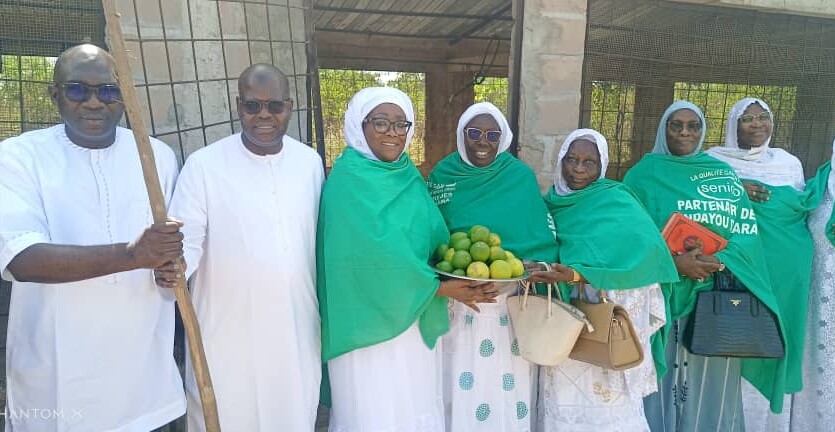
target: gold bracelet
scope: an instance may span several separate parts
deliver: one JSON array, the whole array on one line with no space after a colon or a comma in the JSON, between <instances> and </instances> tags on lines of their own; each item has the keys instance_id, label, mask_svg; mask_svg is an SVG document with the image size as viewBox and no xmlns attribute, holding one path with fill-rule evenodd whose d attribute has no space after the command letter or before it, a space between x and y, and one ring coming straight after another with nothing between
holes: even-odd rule
<instances>
[{"instance_id":1,"label":"gold bracelet","mask_svg":"<svg viewBox=\"0 0 835 432\"><path fill-rule=\"evenodd\" d=\"M575 284L581 281L582 279L582 275L581 277L580 273L573 269L572 268L573 276L571 283L574 284Z\"/></svg>"}]
</instances>

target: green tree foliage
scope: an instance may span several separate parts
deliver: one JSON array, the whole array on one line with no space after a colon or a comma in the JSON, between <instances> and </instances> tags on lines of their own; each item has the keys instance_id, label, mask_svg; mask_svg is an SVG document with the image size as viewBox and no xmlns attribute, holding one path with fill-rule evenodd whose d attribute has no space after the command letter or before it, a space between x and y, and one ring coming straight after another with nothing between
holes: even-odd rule
<instances>
[{"instance_id":1,"label":"green tree foliage","mask_svg":"<svg viewBox=\"0 0 835 432\"><path fill-rule=\"evenodd\" d=\"M425 76L420 73L395 73L394 78L385 83L383 79L384 72L347 70L320 69L320 87L325 134L326 154L326 160L327 166L332 166L333 162L341 153L346 144L343 137L344 117L347 104L355 93L364 88L372 86L387 86L397 88L405 92L412 100L415 110L415 134L409 148L409 155L416 164L422 164L425 158L424 148L425 98Z\"/></svg>"},{"instance_id":2,"label":"green tree foliage","mask_svg":"<svg viewBox=\"0 0 835 432\"><path fill-rule=\"evenodd\" d=\"M334 160L338 157L345 145L343 134L344 118L348 103L353 95L362 88L382 85L378 73L365 71L347 70L320 69L319 73L324 135L326 150L326 160L327 166L332 166Z\"/></svg>"},{"instance_id":3,"label":"green tree foliage","mask_svg":"<svg viewBox=\"0 0 835 432\"><path fill-rule=\"evenodd\" d=\"M399 72L391 73L367 71L320 69L320 83L325 134L327 166L331 166L336 157L340 154L345 145L343 135L344 114L347 103L356 92L365 87L386 85L400 89L410 96L415 110L415 133L409 151L410 157L418 165L425 161L425 146L424 141L426 110L425 75L421 73ZM482 84L474 86L475 102L491 101L507 114L508 94L508 82L506 78L497 78L487 77Z\"/></svg>"},{"instance_id":4,"label":"green tree foliage","mask_svg":"<svg viewBox=\"0 0 835 432\"><path fill-rule=\"evenodd\" d=\"M756 97L765 101L770 107L774 113L774 131L771 146L789 149L793 124L796 112L797 87L712 83L695 83L677 82L675 86L675 99L687 99L699 106L704 111L707 121L707 135L705 141L705 148L724 144L724 139L727 116L732 106L738 101L746 97Z\"/></svg>"},{"instance_id":5,"label":"green tree foliage","mask_svg":"<svg viewBox=\"0 0 835 432\"><path fill-rule=\"evenodd\" d=\"M505 116L509 116L508 105L509 94L508 85L508 79L497 77L486 77L481 83L473 85L474 95L474 102L491 102L499 108Z\"/></svg>"},{"instance_id":6,"label":"green tree foliage","mask_svg":"<svg viewBox=\"0 0 835 432\"><path fill-rule=\"evenodd\" d=\"M774 133L771 145L789 149L793 123L796 112L797 88L793 87L716 83L695 83L679 82L674 84L674 100L685 99L694 103L704 110L707 121L705 149L724 144L725 125L728 113L735 103L744 97L757 97L769 104L774 113ZM631 155L633 149L651 147L653 143L636 143L641 145L637 147L632 145L635 108L635 86L620 83L593 81L591 85L591 99L588 104L588 126L601 132L609 142L610 169L607 173L614 177L622 177L625 171L621 169L640 158L641 154ZM655 130L640 135L654 139Z\"/></svg>"},{"instance_id":7,"label":"green tree foliage","mask_svg":"<svg viewBox=\"0 0 835 432\"><path fill-rule=\"evenodd\" d=\"M52 75L55 59L51 57L29 56L3 55L0 59L2 63L2 72L0 72L0 139L6 138L17 135L25 131L39 128L60 122L60 117L52 103L47 91L47 87L52 81Z\"/></svg>"}]
</instances>

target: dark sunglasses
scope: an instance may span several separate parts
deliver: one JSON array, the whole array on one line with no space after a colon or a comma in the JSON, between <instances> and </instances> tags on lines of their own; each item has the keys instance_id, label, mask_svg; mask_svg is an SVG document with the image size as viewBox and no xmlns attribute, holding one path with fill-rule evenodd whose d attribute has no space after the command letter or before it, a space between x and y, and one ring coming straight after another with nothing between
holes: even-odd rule
<instances>
[{"instance_id":1,"label":"dark sunglasses","mask_svg":"<svg viewBox=\"0 0 835 432\"><path fill-rule=\"evenodd\" d=\"M242 105L244 112L251 115L258 115L265 107L270 114L281 114L288 110L292 103L292 99L263 101L249 100L242 101L239 96L236 101Z\"/></svg>"},{"instance_id":2,"label":"dark sunglasses","mask_svg":"<svg viewBox=\"0 0 835 432\"><path fill-rule=\"evenodd\" d=\"M761 113L757 115L747 114L742 115L739 117L739 121L744 124L750 123L754 121L755 119L761 122L767 122L771 120L771 113L766 111Z\"/></svg>"},{"instance_id":3,"label":"dark sunglasses","mask_svg":"<svg viewBox=\"0 0 835 432\"><path fill-rule=\"evenodd\" d=\"M377 118L373 119L366 119L363 121L363 125L371 123L375 131L380 134L385 134L393 127L396 134L400 136L405 136L412 125L412 123L408 121L396 121L392 122L383 118Z\"/></svg>"},{"instance_id":4,"label":"dark sunglasses","mask_svg":"<svg viewBox=\"0 0 835 432\"><path fill-rule=\"evenodd\" d=\"M679 133L684 129L685 125L682 121L670 121L668 123L668 127L672 133ZM693 121L686 124L687 129L693 133L698 133L702 128L702 123L697 121Z\"/></svg>"},{"instance_id":5,"label":"dark sunglasses","mask_svg":"<svg viewBox=\"0 0 835 432\"><path fill-rule=\"evenodd\" d=\"M463 129L466 134L467 138L473 141L477 141L481 139L482 136L486 136L486 139L488 142L495 143L499 142L502 132L498 130L490 130L486 131L476 128L471 127Z\"/></svg>"},{"instance_id":6,"label":"dark sunglasses","mask_svg":"<svg viewBox=\"0 0 835 432\"><path fill-rule=\"evenodd\" d=\"M94 91L98 100L105 104L110 104L117 103L122 101L121 91L118 85L114 84L89 85L84 83L76 82L66 82L64 83L56 83L55 85L61 88L64 96L68 100L75 103L82 103L88 101Z\"/></svg>"}]
</instances>

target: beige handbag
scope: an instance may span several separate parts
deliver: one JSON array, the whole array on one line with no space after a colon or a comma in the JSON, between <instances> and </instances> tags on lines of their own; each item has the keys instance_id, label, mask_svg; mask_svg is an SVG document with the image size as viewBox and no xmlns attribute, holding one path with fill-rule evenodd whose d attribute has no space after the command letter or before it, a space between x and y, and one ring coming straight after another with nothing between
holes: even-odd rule
<instances>
[{"instance_id":1,"label":"beige handbag","mask_svg":"<svg viewBox=\"0 0 835 432\"><path fill-rule=\"evenodd\" d=\"M606 298L605 291L598 291L600 303L587 302L584 286L578 285L578 299L572 300L572 304L584 313L593 326L594 331L582 331L570 355L572 359L592 364L605 368L615 370L623 370L635 367L642 363L644 356L640 340L625 309Z\"/></svg>"},{"instance_id":2,"label":"beige handbag","mask_svg":"<svg viewBox=\"0 0 835 432\"><path fill-rule=\"evenodd\" d=\"M547 298L536 294L528 295L532 288L530 283L526 281L521 281L525 293L507 298L507 304L518 346L522 357L535 364L546 366L555 366L567 359L581 331L585 327L593 330L582 312L568 303L563 302L559 290L548 285ZM557 292L558 299L552 299L551 294L552 289Z\"/></svg>"}]
</instances>

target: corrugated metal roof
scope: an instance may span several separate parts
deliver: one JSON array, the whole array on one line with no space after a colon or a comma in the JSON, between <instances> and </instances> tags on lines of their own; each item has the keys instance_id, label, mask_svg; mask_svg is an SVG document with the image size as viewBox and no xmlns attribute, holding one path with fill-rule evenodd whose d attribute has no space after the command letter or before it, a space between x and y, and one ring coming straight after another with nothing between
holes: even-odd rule
<instances>
[{"instance_id":1,"label":"corrugated metal roof","mask_svg":"<svg viewBox=\"0 0 835 432\"><path fill-rule=\"evenodd\" d=\"M314 7L317 31L332 31L339 32L429 38L447 39L453 42L464 38L509 40L513 23L512 16L511 0L384 0L380 1L358 0L315 0Z\"/></svg>"}]
</instances>

